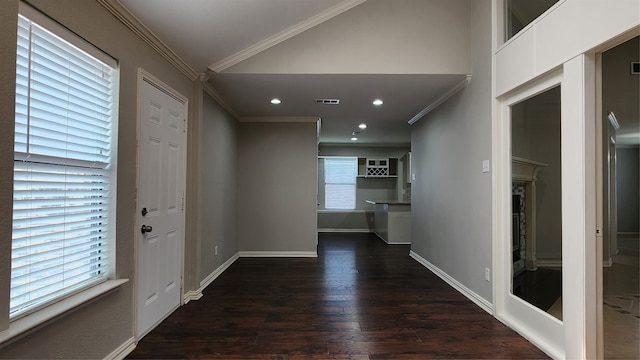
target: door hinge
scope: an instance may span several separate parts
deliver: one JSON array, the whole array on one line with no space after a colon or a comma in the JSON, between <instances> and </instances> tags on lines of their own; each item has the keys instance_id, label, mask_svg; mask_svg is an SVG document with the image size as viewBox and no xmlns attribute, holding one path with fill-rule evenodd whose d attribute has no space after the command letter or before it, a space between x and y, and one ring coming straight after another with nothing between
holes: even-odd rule
<instances>
[{"instance_id":1,"label":"door hinge","mask_svg":"<svg viewBox=\"0 0 640 360\"><path fill-rule=\"evenodd\" d=\"M184 210L185 198L183 193L181 203L181 208L183 212Z\"/></svg>"},{"instance_id":2,"label":"door hinge","mask_svg":"<svg viewBox=\"0 0 640 360\"><path fill-rule=\"evenodd\" d=\"M186 133L187 131L187 119L185 119L187 118L183 119L183 132Z\"/></svg>"}]
</instances>

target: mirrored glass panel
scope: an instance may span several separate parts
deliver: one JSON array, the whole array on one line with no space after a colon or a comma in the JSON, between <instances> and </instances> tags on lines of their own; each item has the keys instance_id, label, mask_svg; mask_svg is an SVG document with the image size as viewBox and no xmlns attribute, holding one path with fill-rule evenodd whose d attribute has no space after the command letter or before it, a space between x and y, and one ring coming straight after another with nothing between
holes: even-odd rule
<instances>
[{"instance_id":1,"label":"mirrored glass panel","mask_svg":"<svg viewBox=\"0 0 640 360\"><path fill-rule=\"evenodd\" d=\"M512 267L512 293L520 298L562 320L562 264L561 161L561 94L558 86L517 104L511 107L512 151L512 209L511 213L512 235L511 239Z\"/></svg>"},{"instance_id":2,"label":"mirrored glass panel","mask_svg":"<svg viewBox=\"0 0 640 360\"><path fill-rule=\"evenodd\" d=\"M602 53L602 175L602 230L603 258L602 309L605 359L640 359L640 197L640 62L640 37L635 37Z\"/></svg>"},{"instance_id":3,"label":"mirrored glass panel","mask_svg":"<svg viewBox=\"0 0 640 360\"><path fill-rule=\"evenodd\" d=\"M509 40L512 37L519 32L530 23L560 0L505 0L505 41Z\"/></svg>"}]
</instances>

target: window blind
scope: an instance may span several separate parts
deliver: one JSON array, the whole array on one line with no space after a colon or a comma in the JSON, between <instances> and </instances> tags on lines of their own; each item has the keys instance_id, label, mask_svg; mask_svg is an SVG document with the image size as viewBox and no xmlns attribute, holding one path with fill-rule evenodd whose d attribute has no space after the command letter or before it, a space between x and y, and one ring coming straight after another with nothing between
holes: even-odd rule
<instances>
[{"instance_id":1,"label":"window blind","mask_svg":"<svg viewBox=\"0 0 640 360\"><path fill-rule=\"evenodd\" d=\"M111 235L109 231L111 140L113 110L114 68L20 14L18 22L15 135L14 158L14 181L10 316L13 319L106 279Z\"/></svg>"},{"instance_id":2,"label":"window blind","mask_svg":"<svg viewBox=\"0 0 640 360\"><path fill-rule=\"evenodd\" d=\"M324 158L324 165L325 187L325 208L333 210L346 210L355 209L356 205L356 186L357 164L357 158Z\"/></svg>"}]
</instances>

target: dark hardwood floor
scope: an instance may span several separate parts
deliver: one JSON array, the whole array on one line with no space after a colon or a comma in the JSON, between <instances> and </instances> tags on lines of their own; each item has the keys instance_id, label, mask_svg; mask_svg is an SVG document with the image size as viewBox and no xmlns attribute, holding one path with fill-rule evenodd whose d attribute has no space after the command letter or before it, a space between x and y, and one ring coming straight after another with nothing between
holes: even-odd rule
<instances>
[{"instance_id":1,"label":"dark hardwood floor","mask_svg":"<svg viewBox=\"0 0 640 360\"><path fill-rule=\"evenodd\" d=\"M410 257L408 245L387 245L372 234L319 234L318 258L240 258L206 289L203 297L180 308L140 341L128 358L306 359L414 359L437 358L502 358L517 359L548 358L545 354L456 291Z\"/></svg>"}]
</instances>

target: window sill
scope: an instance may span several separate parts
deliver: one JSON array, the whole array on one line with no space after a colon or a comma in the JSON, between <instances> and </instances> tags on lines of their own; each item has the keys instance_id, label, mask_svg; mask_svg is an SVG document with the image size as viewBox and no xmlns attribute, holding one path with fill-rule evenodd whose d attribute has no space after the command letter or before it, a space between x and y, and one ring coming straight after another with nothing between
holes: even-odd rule
<instances>
[{"instance_id":1,"label":"window sill","mask_svg":"<svg viewBox=\"0 0 640 360\"><path fill-rule=\"evenodd\" d=\"M118 279L116 280L108 280L83 291L73 296L69 297L31 314L14 321L10 323L9 328L0 332L0 348L9 344L16 340L21 336L58 317L68 313L81 306L86 304L114 291L130 280L126 279Z\"/></svg>"}]
</instances>

